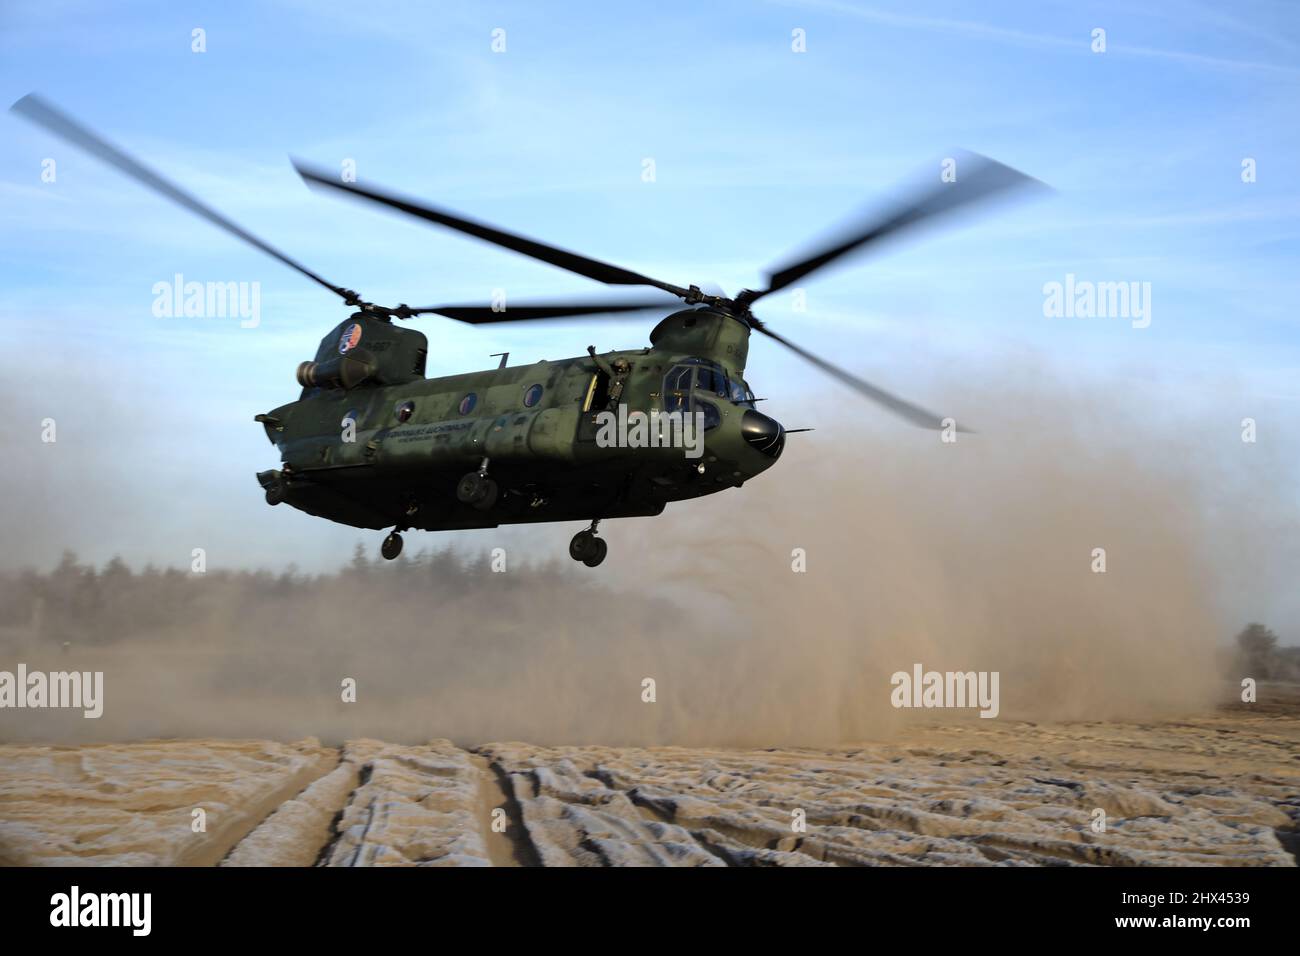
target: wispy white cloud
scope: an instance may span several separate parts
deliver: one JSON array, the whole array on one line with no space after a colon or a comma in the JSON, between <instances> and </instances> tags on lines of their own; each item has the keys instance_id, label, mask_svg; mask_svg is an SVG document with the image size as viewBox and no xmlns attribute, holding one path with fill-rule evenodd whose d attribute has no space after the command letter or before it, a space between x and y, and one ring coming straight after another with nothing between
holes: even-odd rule
<instances>
[{"instance_id":1,"label":"wispy white cloud","mask_svg":"<svg viewBox=\"0 0 1300 956\"><path fill-rule=\"evenodd\" d=\"M850 3L845 0L768 0L777 5L831 13L903 29L922 30L975 37L1030 48L1068 52L1083 56L1090 54L1089 35L1071 36L1034 32L972 20L901 13L879 7ZM1300 66L1263 60L1244 60L1193 52L1108 41L1106 53L1112 55L1162 59L1202 68L1238 72L1261 73L1300 78Z\"/></svg>"}]
</instances>

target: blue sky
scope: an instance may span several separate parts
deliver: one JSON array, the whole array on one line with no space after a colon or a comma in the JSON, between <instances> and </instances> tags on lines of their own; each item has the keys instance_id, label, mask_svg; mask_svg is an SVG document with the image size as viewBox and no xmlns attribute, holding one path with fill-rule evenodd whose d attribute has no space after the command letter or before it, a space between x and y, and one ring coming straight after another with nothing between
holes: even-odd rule
<instances>
[{"instance_id":1,"label":"blue sky","mask_svg":"<svg viewBox=\"0 0 1300 956\"><path fill-rule=\"evenodd\" d=\"M7 103L34 89L328 278L384 303L481 302L498 286L514 297L601 293L596 284L480 244L309 192L289 166L290 153L330 168L354 159L359 177L678 283L716 282L732 293L864 204L881 200L961 146L996 158L1050 183L1057 194L889 247L879 255L808 281L806 313L774 296L762 313L779 330L924 405L961 404L964 370L1025 362L1064 380L1130 383L1153 420L1171 410L1220 419L1228 443L1243 415L1283 422L1300 412L1300 268L1300 8L1291 3L1033 3L666 2L649 6L594 3L88 3L55 0L0 9L0 81ZM285 549L230 529L267 518L252 472L276 463L252 415L294 398L293 370L344 312L329 294L8 113L0 165L0 302L10 346L2 360L8 401L25 414L60 419L88 459L32 466L67 521L26 555L45 564L67 543L100 561L116 550L135 560L177 564L175 537L213 539L246 561L282 562ZM649 322L629 321L470 329L431 319L431 375L490 366L503 349L519 362L643 344ZM178 273L192 280L261 282L262 323L154 318L152 286ZM1153 321L1045 319L1042 286L1070 273L1092 281L1151 282ZM798 416L835 389L767 342L754 344L749 377ZM294 527L313 555L345 552L357 534L303 517ZM148 527L121 501L139 499L159 508ZM88 467L101 479L89 488L69 476ZM193 28L206 30L207 52L191 52ZM1257 182L1241 182L1241 161L1256 160ZM56 182L40 181L44 159L56 159ZM1106 52L1091 51L1093 29L1106 30ZM793 30L806 31L806 53L791 51ZM493 30L505 30L506 52L492 52ZM644 159L655 161L655 182L641 180Z\"/></svg>"}]
</instances>

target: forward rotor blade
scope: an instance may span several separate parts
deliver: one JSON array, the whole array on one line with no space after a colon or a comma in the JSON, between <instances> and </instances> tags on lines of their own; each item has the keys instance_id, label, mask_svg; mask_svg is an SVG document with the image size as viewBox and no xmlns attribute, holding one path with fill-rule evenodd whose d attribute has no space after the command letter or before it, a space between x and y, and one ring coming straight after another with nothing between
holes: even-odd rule
<instances>
[{"instance_id":1,"label":"forward rotor blade","mask_svg":"<svg viewBox=\"0 0 1300 956\"><path fill-rule=\"evenodd\" d=\"M524 304L510 305L498 310L490 306L454 305L415 308L404 310L411 315L433 313L470 324L484 324L506 322L544 320L656 309L667 309L676 307L678 303L661 301L654 302L589 303L577 304Z\"/></svg>"},{"instance_id":2,"label":"forward rotor blade","mask_svg":"<svg viewBox=\"0 0 1300 956\"><path fill-rule=\"evenodd\" d=\"M938 183L883 215L876 213L852 226L840 238L824 243L817 252L782 266L771 273L767 289L745 296L747 304L763 296L786 287L847 254L929 220L941 217L1015 190L1029 187L1050 188L1038 180L987 157L968 153L957 156L956 181Z\"/></svg>"},{"instance_id":3,"label":"forward rotor blade","mask_svg":"<svg viewBox=\"0 0 1300 956\"><path fill-rule=\"evenodd\" d=\"M314 169L295 159L293 165L308 184L326 187L400 211L417 218L438 224L589 278L611 285L647 285L659 288L679 296L688 296L689 290L619 267L456 215L415 200L341 181L338 177Z\"/></svg>"},{"instance_id":4,"label":"forward rotor blade","mask_svg":"<svg viewBox=\"0 0 1300 956\"><path fill-rule=\"evenodd\" d=\"M796 345L755 320L751 319L754 328L785 346L811 363L912 424L929 429L942 429L943 417L906 401L857 377ZM960 432L969 432L959 425L956 430Z\"/></svg>"},{"instance_id":5,"label":"forward rotor blade","mask_svg":"<svg viewBox=\"0 0 1300 956\"><path fill-rule=\"evenodd\" d=\"M28 94L13 104L11 110L76 146L171 200L276 259L353 304L359 301L355 293L332 284L313 271L247 231L83 126L35 94Z\"/></svg>"}]
</instances>

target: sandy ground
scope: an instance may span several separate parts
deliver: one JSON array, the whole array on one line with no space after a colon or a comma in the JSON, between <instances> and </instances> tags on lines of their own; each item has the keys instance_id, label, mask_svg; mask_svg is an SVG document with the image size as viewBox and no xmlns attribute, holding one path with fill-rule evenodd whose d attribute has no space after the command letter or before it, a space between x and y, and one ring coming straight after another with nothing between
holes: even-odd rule
<instances>
[{"instance_id":1,"label":"sandy ground","mask_svg":"<svg viewBox=\"0 0 1300 956\"><path fill-rule=\"evenodd\" d=\"M1295 825L1300 819L1300 689L1265 686L1261 704L1232 706L1204 716L1154 722L1031 723L989 719L923 727L888 742L834 750L734 750L689 748L551 747L502 742L468 749L442 739L418 747L355 739L336 749L315 741L177 740L79 746L0 745L0 862L11 865L99 864L286 865L677 865L1296 865Z\"/></svg>"}]
</instances>

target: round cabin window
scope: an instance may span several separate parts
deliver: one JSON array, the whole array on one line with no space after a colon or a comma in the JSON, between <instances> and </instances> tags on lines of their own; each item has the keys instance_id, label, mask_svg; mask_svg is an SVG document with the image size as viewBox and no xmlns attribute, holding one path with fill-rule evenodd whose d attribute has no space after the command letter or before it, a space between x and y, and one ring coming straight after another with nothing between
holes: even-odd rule
<instances>
[{"instance_id":1,"label":"round cabin window","mask_svg":"<svg viewBox=\"0 0 1300 956\"><path fill-rule=\"evenodd\" d=\"M472 392L465 395L462 399L459 405L459 413L462 415L468 415L474 408L476 404L476 394Z\"/></svg>"},{"instance_id":2,"label":"round cabin window","mask_svg":"<svg viewBox=\"0 0 1300 956\"><path fill-rule=\"evenodd\" d=\"M396 415L399 422L404 423L408 421L412 417L415 407L414 401L406 401L396 405Z\"/></svg>"},{"instance_id":3,"label":"round cabin window","mask_svg":"<svg viewBox=\"0 0 1300 956\"><path fill-rule=\"evenodd\" d=\"M540 400L544 390L542 384L533 384L524 391L523 405L530 408L536 406Z\"/></svg>"}]
</instances>

